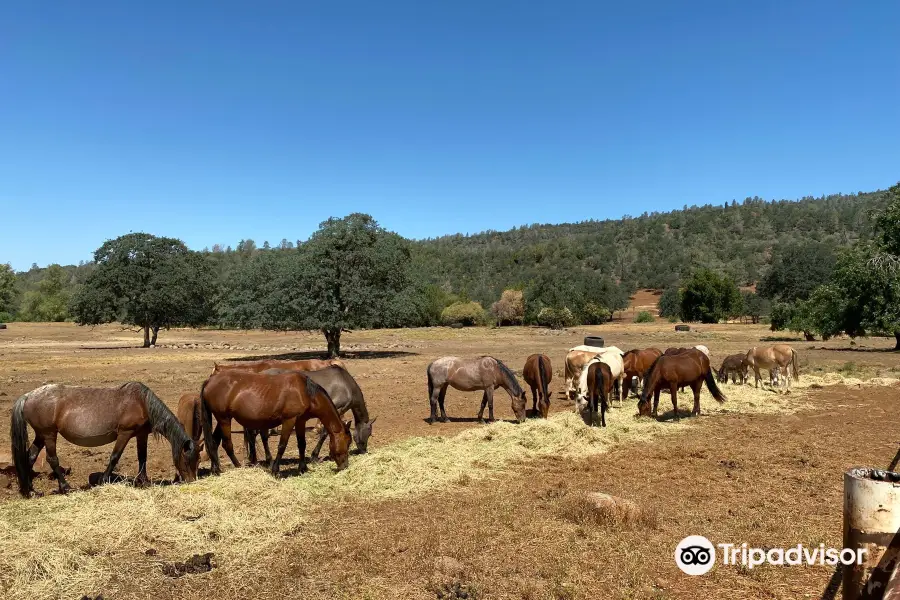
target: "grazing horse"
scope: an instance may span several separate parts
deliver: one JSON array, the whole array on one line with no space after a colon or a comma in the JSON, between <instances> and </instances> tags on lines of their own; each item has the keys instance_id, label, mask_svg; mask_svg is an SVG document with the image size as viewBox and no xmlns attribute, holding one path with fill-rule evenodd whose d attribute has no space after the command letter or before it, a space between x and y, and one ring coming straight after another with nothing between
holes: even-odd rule
<instances>
[{"instance_id":1,"label":"grazing horse","mask_svg":"<svg viewBox=\"0 0 900 600\"><path fill-rule=\"evenodd\" d=\"M267 360L247 361L238 361L231 363L214 363L214 373L217 373L229 370L236 370L249 371L259 373L269 369L283 369L299 371L314 371L333 366L346 368L344 363L339 359L318 359L296 360L283 360L265 359Z\"/></svg>"},{"instance_id":2,"label":"grazing horse","mask_svg":"<svg viewBox=\"0 0 900 600\"><path fill-rule=\"evenodd\" d=\"M535 414L539 414L542 417L547 419L551 398L548 385L552 378L552 365L549 357L543 354L532 354L527 358L523 371L523 377L526 382L530 386L533 399L533 410Z\"/></svg>"},{"instance_id":3,"label":"grazing horse","mask_svg":"<svg viewBox=\"0 0 900 600\"><path fill-rule=\"evenodd\" d=\"M60 493L66 493L70 488L59 465L56 447L58 433L72 444L84 447L95 447L115 442L110 460L100 482L107 483L111 481L114 469L130 439L136 436L139 470L135 483L142 484L147 483L147 444L150 433L164 436L171 445L173 463L181 479L187 482L195 480L197 447L174 415L158 397L143 383L130 382L116 388L91 388L49 384L20 396L13 405L11 424L12 453L21 495L28 497L32 490L32 467L42 448L46 447L47 459L57 477ZM29 449L27 425L35 431L35 438Z\"/></svg>"},{"instance_id":4,"label":"grazing horse","mask_svg":"<svg viewBox=\"0 0 900 600\"><path fill-rule=\"evenodd\" d=\"M668 348L663 354L668 356L681 354L693 350L697 350L701 352L709 358L709 351L707 347L703 345L698 345L692 348L679 347L677 348ZM684 391L685 385L682 385L679 387L679 391Z\"/></svg>"},{"instance_id":5,"label":"grazing horse","mask_svg":"<svg viewBox=\"0 0 900 600\"><path fill-rule=\"evenodd\" d=\"M656 348L648 348L646 349L634 349L627 352L623 355L623 359L625 374L625 379L623 393L623 398L627 398L632 386L632 381L636 376L641 382L646 372L657 358L662 355L662 351Z\"/></svg>"},{"instance_id":6,"label":"grazing horse","mask_svg":"<svg viewBox=\"0 0 900 600\"><path fill-rule=\"evenodd\" d=\"M576 400L579 396L584 397L586 393L586 387L579 387L585 369L589 362L599 355L606 353L618 353L621 357L624 353L615 346L605 347L577 346L570 349L567 354L565 362L566 394L570 400ZM624 378L624 369L621 377Z\"/></svg>"},{"instance_id":7,"label":"grazing horse","mask_svg":"<svg viewBox=\"0 0 900 600\"><path fill-rule=\"evenodd\" d=\"M241 466L235 455L231 435L231 422L236 419L245 429L266 430L280 425L281 432L277 455L271 465L272 474L277 474L291 434L295 433L301 458L300 473L305 470L305 441L306 421L311 418L318 418L330 435L330 454L339 471L347 466L350 437L333 403L323 388L305 374L296 371L274 374L253 373L244 371L226 371L212 374L201 387L201 421L205 443L212 465L212 472L217 475L221 472L217 443L213 436L212 419L214 415L221 430L225 450L235 467Z\"/></svg>"},{"instance_id":8,"label":"grazing horse","mask_svg":"<svg viewBox=\"0 0 900 600\"><path fill-rule=\"evenodd\" d=\"M615 395L622 401L621 391L623 387L623 380L625 376L623 357L622 351L614 347L610 347L607 351L596 355L582 371L579 378L578 393L578 403L583 403L587 401L588 395L588 372L590 365L596 362L603 362L609 366L614 382Z\"/></svg>"},{"instance_id":9,"label":"grazing horse","mask_svg":"<svg viewBox=\"0 0 900 600\"><path fill-rule=\"evenodd\" d=\"M437 419L437 408L440 407L441 421L448 422L444 406L444 401L447 387L451 386L460 391L484 390L481 406L478 415L479 422L483 422L483 415L486 405L489 410L489 420L494 422L493 401L493 391L500 386L507 391L511 398L512 409L519 423L525 422L527 398L511 370L499 360L489 356L466 359L450 356L445 356L430 363L427 368L428 390L431 410L429 424L433 424Z\"/></svg>"},{"instance_id":10,"label":"grazing horse","mask_svg":"<svg viewBox=\"0 0 900 600\"><path fill-rule=\"evenodd\" d=\"M349 372L340 367L335 366L313 371L302 372L323 388L331 399L341 418L348 410L352 413L355 427L352 433L352 437L359 454L366 454L368 441L372 433L372 426L377 418L370 418L361 388ZM245 441L249 449L251 462L255 460L255 432L245 429ZM327 434L325 428L320 428L317 434L318 438L317 443L311 454L311 458L317 459ZM284 369L267 369L263 374L277 374L291 371ZM269 458L267 436L263 436L263 446Z\"/></svg>"},{"instance_id":11,"label":"grazing horse","mask_svg":"<svg viewBox=\"0 0 900 600\"><path fill-rule=\"evenodd\" d=\"M792 378L796 378L799 382L798 353L788 344L778 344L767 348L753 348L746 354L746 361L749 367L753 368L755 376L755 387L759 387L761 381L760 368L770 370L770 379L773 379L771 370L777 367L784 371L787 390L790 390ZM791 369L787 370L790 365Z\"/></svg>"},{"instance_id":12,"label":"grazing horse","mask_svg":"<svg viewBox=\"0 0 900 600\"><path fill-rule=\"evenodd\" d=\"M737 383L739 379L741 386L745 383L748 371L748 367L745 354L734 354L725 358L718 372L718 381L722 383L727 383L730 375L733 383Z\"/></svg>"},{"instance_id":13,"label":"grazing horse","mask_svg":"<svg viewBox=\"0 0 900 600\"><path fill-rule=\"evenodd\" d=\"M660 391L667 387L671 395L675 419L680 420L677 404L677 395L679 386L690 386L694 394L694 402L693 415L700 415L700 391L705 381L709 391L718 402L725 402L726 398L715 382L708 357L699 350L692 349L685 352L661 356L654 363L645 375L641 398L638 404L639 413L642 417L650 414L650 396L653 395L653 406L652 415L657 417Z\"/></svg>"},{"instance_id":14,"label":"grazing horse","mask_svg":"<svg viewBox=\"0 0 900 600\"><path fill-rule=\"evenodd\" d=\"M588 426L595 426L599 406L601 426L606 427L605 415L609 408L608 400L613 388L614 377L609 364L599 360L591 362L587 369L587 383L588 391L587 402L579 402L579 411Z\"/></svg>"}]
</instances>

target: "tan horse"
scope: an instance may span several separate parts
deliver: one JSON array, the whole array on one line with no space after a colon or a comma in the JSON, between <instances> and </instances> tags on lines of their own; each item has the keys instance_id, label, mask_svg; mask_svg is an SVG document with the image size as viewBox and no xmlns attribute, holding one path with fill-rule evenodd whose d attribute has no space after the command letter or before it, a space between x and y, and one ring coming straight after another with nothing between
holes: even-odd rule
<instances>
[{"instance_id":1,"label":"tan horse","mask_svg":"<svg viewBox=\"0 0 900 600\"><path fill-rule=\"evenodd\" d=\"M43 386L19 397L13 405L11 424L11 438L12 452L21 494L27 497L32 491L32 467L41 450L46 447L47 459L56 476L61 494L70 490L60 467L56 449L57 436L61 434L70 443L84 447L96 447L115 442L108 465L101 479L102 483L108 483L127 443L134 437L137 441L138 473L135 484L147 483L147 446L150 433L164 436L171 445L173 463L181 479L188 482L196 479L196 446L172 412L147 386L138 382L129 382L117 388L90 388L52 384ZM27 425L35 431L35 438L29 449Z\"/></svg>"},{"instance_id":2,"label":"tan horse","mask_svg":"<svg viewBox=\"0 0 900 600\"><path fill-rule=\"evenodd\" d=\"M523 371L523 377L531 389L533 400L533 410L535 414L540 414L542 418L547 418L551 399L548 385L552 379L552 365L549 357L543 354L532 354L527 358Z\"/></svg>"},{"instance_id":3,"label":"tan horse","mask_svg":"<svg viewBox=\"0 0 900 600\"><path fill-rule=\"evenodd\" d=\"M489 410L489 420L494 422L493 401L493 391L500 386L510 394L512 409L519 423L525 422L527 398L511 370L499 360L489 356L467 359L451 356L447 356L438 359L429 364L427 368L428 389L431 413L428 422L432 425L437 419L437 408L440 407L441 421L445 422L449 421L443 404L448 385L460 391L470 391L483 390L482 402L478 415L479 422L483 422L483 414L486 406Z\"/></svg>"},{"instance_id":4,"label":"tan horse","mask_svg":"<svg viewBox=\"0 0 900 600\"><path fill-rule=\"evenodd\" d=\"M770 370L770 380L774 379L772 369L779 368L783 373L787 389L789 392L792 379L796 378L799 382L799 369L798 365L799 359L798 353L788 344L778 344L767 348L753 348L747 353L746 358L747 365L754 370L755 378L755 387L759 387L761 381L760 368Z\"/></svg>"},{"instance_id":5,"label":"tan horse","mask_svg":"<svg viewBox=\"0 0 900 600\"><path fill-rule=\"evenodd\" d=\"M584 369L593 358L600 354L607 352L617 352L621 355L625 353L613 346L609 347L596 347L580 345L570 349L566 356L564 368L565 372L565 385L567 397L571 400L575 400L580 396L585 397L586 393L586 389L578 387ZM622 375L624 378L624 369Z\"/></svg>"},{"instance_id":6,"label":"tan horse","mask_svg":"<svg viewBox=\"0 0 900 600\"><path fill-rule=\"evenodd\" d=\"M645 349L634 349L629 351L624 354L623 359L625 373L625 377L622 395L626 399L631 389L633 378L637 377L641 382L646 372L657 358L662 355L662 351L656 348L649 348Z\"/></svg>"},{"instance_id":7,"label":"tan horse","mask_svg":"<svg viewBox=\"0 0 900 600\"><path fill-rule=\"evenodd\" d=\"M306 375L295 371L276 374L265 374L242 371L228 371L211 375L201 387L201 420L206 448L211 460L213 474L219 474L221 470L218 452L218 445L213 436L212 419L214 415L222 432L223 445L234 466L241 466L235 455L231 435L232 420L236 420L247 430L265 430L281 425L281 434L277 454L271 465L271 472L277 475L282 457L292 433L295 433L301 459L299 472L305 471L306 421L311 418L318 418L330 435L330 455L339 470L347 467L350 436L333 403L323 388Z\"/></svg>"}]
</instances>

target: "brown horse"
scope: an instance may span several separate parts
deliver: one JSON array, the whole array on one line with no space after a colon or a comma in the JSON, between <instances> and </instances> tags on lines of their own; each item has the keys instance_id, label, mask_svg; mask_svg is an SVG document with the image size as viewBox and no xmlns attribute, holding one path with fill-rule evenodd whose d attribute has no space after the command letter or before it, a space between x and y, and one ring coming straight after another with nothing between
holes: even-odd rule
<instances>
[{"instance_id":1,"label":"brown horse","mask_svg":"<svg viewBox=\"0 0 900 600\"><path fill-rule=\"evenodd\" d=\"M745 354L734 354L725 358L718 372L718 380L722 383L727 383L730 375L733 383L735 383L739 380L742 386L745 382L747 377L748 367Z\"/></svg>"},{"instance_id":2,"label":"brown horse","mask_svg":"<svg viewBox=\"0 0 900 600\"><path fill-rule=\"evenodd\" d=\"M227 371L210 375L201 388L201 421L207 451L210 457L214 475L221 472L217 443L213 437L212 416L216 418L222 434L224 448L235 467L241 466L235 455L231 435L231 422L236 419L245 429L264 430L281 425L281 434L276 458L271 464L271 472L276 475L291 434L295 433L301 458L300 473L305 470L306 421L311 418L318 418L328 432L330 439L330 454L339 471L347 467L350 437L333 403L325 391L308 376L295 371L270 375L243 371Z\"/></svg>"},{"instance_id":3,"label":"brown horse","mask_svg":"<svg viewBox=\"0 0 900 600\"><path fill-rule=\"evenodd\" d=\"M662 355L662 351L656 348L647 348L645 349L634 349L627 352L623 355L623 360L625 373L625 377L622 395L626 399L631 389L633 378L637 377L641 382L646 372L657 358Z\"/></svg>"},{"instance_id":4,"label":"brown horse","mask_svg":"<svg viewBox=\"0 0 900 600\"><path fill-rule=\"evenodd\" d=\"M214 373L218 373L230 370L239 370L259 373L269 369L282 369L300 371L314 371L333 366L346 368L344 363L339 359L318 359L296 360L286 360L264 359L266 360L248 361L236 361L232 363L214 363Z\"/></svg>"},{"instance_id":5,"label":"brown horse","mask_svg":"<svg viewBox=\"0 0 900 600\"><path fill-rule=\"evenodd\" d=\"M601 426L606 428L605 415L609 407L609 397L613 389L614 380L612 370L607 363L598 361L591 363L588 367L587 381L588 395L588 401L586 406L580 405L579 409L585 422L590 426L595 426L599 406Z\"/></svg>"},{"instance_id":6,"label":"brown horse","mask_svg":"<svg viewBox=\"0 0 900 600\"><path fill-rule=\"evenodd\" d=\"M549 357L543 354L532 354L527 358L523 371L523 378L531 389L533 400L533 410L535 414L540 414L541 417L547 418L551 399L548 385L552 378L552 365Z\"/></svg>"},{"instance_id":7,"label":"brown horse","mask_svg":"<svg viewBox=\"0 0 900 600\"><path fill-rule=\"evenodd\" d=\"M668 388L671 395L675 419L680 420L677 404L677 395L679 386L690 386L694 394L694 402L693 415L700 415L700 391L705 380L710 392L718 402L725 402L726 398L717 385L710 366L709 358L699 350L692 349L686 352L659 357L647 372L644 378L644 386L638 406L640 416L650 415L650 395L653 394L653 406L652 415L657 417L660 391L664 388Z\"/></svg>"},{"instance_id":8,"label":"brown horse","mask_svg":"<svg viewBox=\"0 0 900 600\"><path fill-rule=\"evenodd\" d=\"M431 411L429 424L433 424L437 419L437 409L440 405L441 419L444 423L449 420L445 411L444 402L447 387L451 386L460 391L484 390L481 406L478 415L479 422L483 422L484 407L489 407L489 420L494 422L493 399L493 391L499 387L504 388L511 396L512 409L519 423L525 422L527 398L511 370L499 360L489 356L467 359L449 356L437 359L427 366L428 389Z\"/></svg>"},{"instance_id":9,"label":"brown horse","mask_svg":"<svg viewBox=\"0 0 900 600\"><path fill-rule=\"evenodd\" d=\"M197 447L171 411L147 386L138 382L129 382L117 388L90 388L50 384L31 391L18 398L13 406L11 425L12 452L21 494L27 497L32 491L32 467L41 449L46 447L47 459L57 477L60 493L68 492L70 488L60 467L56 449L57 436L61 434L70 443L84 447L95 447L116 442L101 481L106 484L111 481L114 468L131 437L136 437L139 469L135 484L147 484L147 444L150 433L164 436L171 443L173 463L181 479L189 482L196 479L196 463ZM27 425L35 431L35 438L29 449Z\"/></svg>"}]
</instances>

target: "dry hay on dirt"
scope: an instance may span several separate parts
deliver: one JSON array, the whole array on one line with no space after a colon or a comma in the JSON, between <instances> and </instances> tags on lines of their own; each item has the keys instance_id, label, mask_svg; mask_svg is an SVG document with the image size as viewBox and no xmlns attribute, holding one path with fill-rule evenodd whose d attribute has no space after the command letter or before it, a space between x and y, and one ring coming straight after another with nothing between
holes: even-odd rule
<instances>
[{"instance_id":1,"label":"dry hay on dirt","mask_svg":"<svg viewBox=\"0 0 900 600\"><path fill-rule=\"evenodd\" d=\"M186 485L137 489L124 485L106 485L87 491L35 500L13 500L0 505L0 585L6 598L70 598L103 591L122 571L128 571L130 580L151 589L165 577L164 565L213 552L217 563L250 580L267 564L263 557L274 551L283 536L301 535L315 505L327 503L337 512L343 500L378 501L429 493L466 480L497 476L513 462L545 456L582 457L602 453L619 444L644 442L697 427L698 419L684 419L679 422L635 418L631 404L610 414L608 428L587 428L573 412L561 412L546 420L531 420L521 425L502 422L467 430L452 437L414 437L383 447L362 456L352 456L349 469L335 474L329 463L319 464L303 477L273 478L261 468L236 469ZM824 377L804 376L792 394L779 394L746 386L725 385L728 402L719 405L704 389L701 401L703 414L787 414L807 407L803 389L843 383L853 385L897 385L898 379L848 380L830 373ZM692 407L691 393L679 394L683 414ZM660 397L660 413L671 412L670 400L665 393Z\"/></svg>"}]
</instances>

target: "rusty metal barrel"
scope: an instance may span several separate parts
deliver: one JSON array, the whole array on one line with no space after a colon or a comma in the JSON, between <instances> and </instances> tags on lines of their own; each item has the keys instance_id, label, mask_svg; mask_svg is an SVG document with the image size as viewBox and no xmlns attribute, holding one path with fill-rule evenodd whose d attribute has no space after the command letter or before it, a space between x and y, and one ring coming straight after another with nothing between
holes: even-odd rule
<instances>
[{"instance_id":1,"label":"rusty metal barrel","mask_svg":"<svg viewBox=\"0 0 900 600\"><path fill-rule=\"evenodd\" d=\"M900 559L900 473L856 466L844 474L844 500L843 549L866 550L861 564L843 564L843 599L848 600L900 600L900 571L896 568Z\"/></svg>"}]
</instances>

